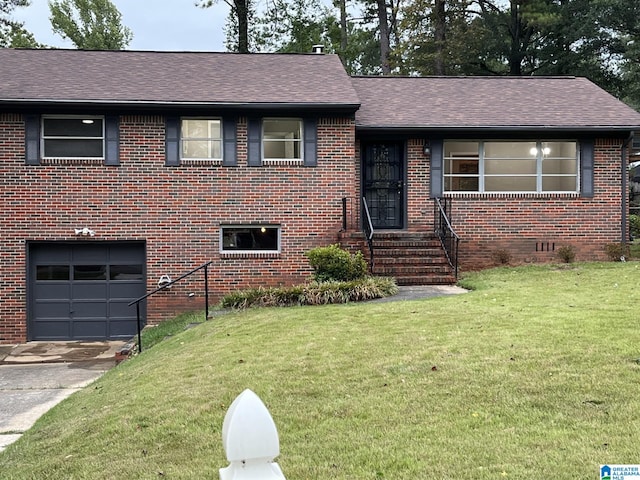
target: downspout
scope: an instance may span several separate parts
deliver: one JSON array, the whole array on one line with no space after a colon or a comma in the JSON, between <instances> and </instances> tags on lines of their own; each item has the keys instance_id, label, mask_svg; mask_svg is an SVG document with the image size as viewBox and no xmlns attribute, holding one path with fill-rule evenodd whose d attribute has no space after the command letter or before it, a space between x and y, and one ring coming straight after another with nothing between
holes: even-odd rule
<instances>
[{"instance_id":1,"label":"downspout","mask_svg":"<svg viewBox=\"0 0 640 480\"><path fill-rule=\"evenodd\" d=\"M621 244L625 245L629 239L628 230L628 218L627 205L628 197L627 193L628 181L627 163L628 157L628 146L634 137L634 132L632 131L627 139L623 144L621 148L621 158L622 186L621 184L622 192L621 239Z\"/></svg>"}]
</instances>

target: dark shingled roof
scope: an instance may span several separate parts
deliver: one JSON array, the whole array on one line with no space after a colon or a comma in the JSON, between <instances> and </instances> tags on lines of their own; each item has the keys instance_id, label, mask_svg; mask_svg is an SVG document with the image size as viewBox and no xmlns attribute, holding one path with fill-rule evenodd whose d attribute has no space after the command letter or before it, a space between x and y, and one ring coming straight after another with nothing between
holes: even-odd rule
<instances>
[{"instance_id":1,"label":"dark shingled roof","mask_svg":"<svg viewBox=\"0 0 640 480\"><path fill-rule=\"evenodd\" d=\"M538 129L542 128L602 130L627 130L640 129L640 114L585 78L565 77L353 77L352 82L361 101L361 107L356 114L356 125L363 128L447 129Z\"/></svg>"},{"instance_id":2,"label":"dark shingled roof","mask_svg":"<svg viewBox=\"0 0 640 480\"><path fill-rule=\"evenodd\" d=\"M170 104L206 104L245 105L276 104L308 106L337 106L357 108L359 100L337 55L305 54L249 54L190 52L169 52L0 49L0 104L10 101L53 102Z\"/></svg>"}]
</instances>

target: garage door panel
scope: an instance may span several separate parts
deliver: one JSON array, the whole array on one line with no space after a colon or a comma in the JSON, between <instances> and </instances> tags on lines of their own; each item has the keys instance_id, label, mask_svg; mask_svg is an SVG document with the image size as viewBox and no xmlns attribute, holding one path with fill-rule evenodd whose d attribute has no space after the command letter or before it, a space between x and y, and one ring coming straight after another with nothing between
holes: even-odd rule
<instances>
[{"instance_id":1,"label":"garage door panel","mask_svg":"<svg viewBox=\"0 0 640 480\"><path fill-rule=\"evenodd\" d=\"M140 263L141 258L139 252L132 250L129 246L125 245L113 245L110 252L110 264L116 264L131 265Z\"/></svg>"},{"instance_id":2,"label":"garage door panel","mask_svg":"<svg viewBox=\"0 0 640 480\"><path fill-rule=\"evenodd\" d=\"M122 300L114 300L112 299L109 303L109 314L110 318L115 319L128 319L136 317L136 305L129 306L130 300L126 299Z\"/></svg>"},{"instance_id":3,"label":"garage door panel","mask_svg":"<svg viewBox=\"0 0 640 480\"><path fill-rule=\"evenodd\" d=\"M137 332L137 322L134 320L112 320L109 324L110 331L108 336L111 338L121 338L130 337Z\"/></svg>"},{"instance_id":4,"label":"garage door panel","mask_svg":"<svg viewBox=\"0 0 640 480\"><path fill-rule=\"evenodd\" d=\"M105 299L108 293L107 284L103 282L97 283L82 283L74 282L72 285L72 294L73 298L80 299Z\"/></svg>"},{"instance_id":5,"label":"garage door panel","mask_svg":"<svg viewBox=\"0 0 640 480\"><path fill-rule=\"evenodd\" d=\"M108 337L107 332L107 322L101 322L78 320L74 320L72 324L73 331L72 334L73 338L94 339L103 339Z\"/></svg>"},{"instance_id":6,"label":"garage door panel","mask_svg":"<svg viewBox=\"0 0 640 480\"><path fill-rule=\"evenodd\" d=\"M52 299L63 300L68 300L71 296L71 289L69 283L59 284L55 283L36 283L35 287L34 292L35 297L42 300Z\"/></svg>"},{"instance_id":7,"label":"garage door panel","mask_svg":"<svg viewBox=\"0 0 640 480\"><path fill-rule=\"evenodd\" d=\"M62 320L56 321L48 320L45 322L37 322L37 330L42 338L54 340L58 339L62 340L71 338L70 326L71 324L69 320Z\"/></svg>"},{"instance_id":8,"label":"garage door panel","mask_svg":"<svg viewBox=\"0 0 640 480\"><path fill-rule=\"evenodd\" d=\"M141 297L145 293L144 289L140 289L140 282L136 283L119 283L110 283L110 297L113 299L128 299L128 303L137 298ZM133 292L139 292L139 295L132 299Z\"/></svg>"},{"instance_id":9,"label":"garage door panel","mask_svg":"<svg viewBox=\"0 0 640 480\"><path fill-rule=\"evenodd\" d=\"M38 320L51 319L64 319L69 320L70 308L69 302L42 301L35 304L35 315Z\"/></svg>"},{"instance_id":10,"label":"garage door panel","mask_svg":"<svg viewBox=\"0 0 640 480\"><path fill-rule=\"evenodd\" d=\"M109 251L104 244L86 244L79 248L73 248L73 262L76 264L106 264L108 260L108 253Z\"/></svg>"},{"instance_id":11,"label":"garage door panel","mask_svg":"<svg viewBox=\"0 0 640 480\"><path fill-rule=\"evenodd\" d=\"M106 301L102 300L100 301L74 301L72 306L73 310L72 317L74 322L84 318L95 318L105 320L108 316Z\"/></svg>"},{"instance_id":12,"label":"garage door panel","mask_svg":"<svg viewBox=\"0 0 640 480\"><path fill-rule=\"evenodd\" d=\"M50 244L43 248L31 249L31 261L36 264L53 263L69 265L71 258L71 247L68 245L54 244Z\"/></svg>"}]
</instances>

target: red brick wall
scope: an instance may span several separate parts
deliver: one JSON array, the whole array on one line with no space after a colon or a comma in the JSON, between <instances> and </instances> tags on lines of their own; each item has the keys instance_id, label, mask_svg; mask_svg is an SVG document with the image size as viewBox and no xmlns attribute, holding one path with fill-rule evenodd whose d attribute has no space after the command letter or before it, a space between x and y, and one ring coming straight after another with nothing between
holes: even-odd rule
<instances>
[{"instance_id":1,"label":"red brick wall","mask_svg":"<svg viewBox=\"0 0 640 480\"><path fill-rule=\"evenodd\" d=\"M246 119L242 117L238 124L238 166L226 167L213 163L191 163L168 168L164 164L164 118L160 116L124 115L120 123L120 166L104 166L102 162L80 161L51 162L27 167L24 160L24 123L21 115L0 114L0 180L2 184L3 214L0 221L5 240L0 243L3 288L0 292L0 343L26 341L26 241L76 241L75 228L89 227L96 232L91 241L145 240L147 250L147 288L156 288L160 275L169 274L173 278L209 261L213 262L209 269L210 298L213 302L232 290L249 286L289 284L306 280L311 273L304 252L314 247L336 242L342 220L341 197L355 197L355 126L352 118L320 118L318 124L318 166L282 165L247 166ZM276 255L221 256L219 249L219 225L254 222L281 225L281 253ZM204 306L203 276L201 272L183 282L148 299L148 321L154 324L180 311L198 309Z\"/></svg>"},{"instance_id":2,"label":"red brick wall","mask_svg":"<svg viewBox=\"0 0 640 480\"><path fill-rule=\"evenodd\" d=\"M521 263L559 261L557 249L568 244L576 250L576 261L606 260L605 245L621 241L621 150L623 139L598 139L595 143L594 174L594 198L588 198L577 195L539 195L533 194L511 195L487 195L471 194L449 195L452 203L452 224L461 239L459 259L462 269L478 269L499 264L498 256L502 253L513 263Z\"/></svg>"},{"instance_id":3,"label":"red brick wall","mask_svg":"<svg viewBox=\"0 0 640 480\"><path fill-rule=\"evenodd\" d=\"M459 262L462 269L479 269L499 264L498 254L506 255L514 263L559 261L557 249L568 244L576 250L576 261L605 260L605 245L621 241L621 155L622 139L598 139L595 143L594 174L595 197L591 198L582 197L577 194L560 195L518 194L447 194L452 206L452 225L461 238ZM430 186L429 158L423 152L424 139L411 139L406 142L407 176L407 230L412 231L432 231L434 201L429 198ZM342 243L353 251L355 242L363 245L363 238L350 232L343 236Z\"/></svg>"}]
</instances>

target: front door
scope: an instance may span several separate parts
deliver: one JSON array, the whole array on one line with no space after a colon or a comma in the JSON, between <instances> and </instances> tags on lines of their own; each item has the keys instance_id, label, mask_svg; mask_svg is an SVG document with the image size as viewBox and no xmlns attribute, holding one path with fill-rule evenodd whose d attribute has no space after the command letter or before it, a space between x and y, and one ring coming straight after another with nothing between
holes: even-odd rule
<instances>
[{"instance_id":1,"label":"front door","mask_svg":"<svg viewBox=\"0 0 640 480\"><path fill-rule=\"evenodd\" d=\"M404 225L405 200L404 183L404 159L402 143L393 143L371 143L363 145L363 181L364 193L374 229L401 229Z\"/></svg>"}]
</instances>

